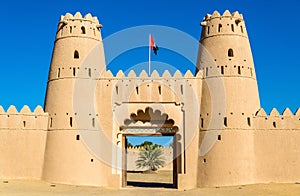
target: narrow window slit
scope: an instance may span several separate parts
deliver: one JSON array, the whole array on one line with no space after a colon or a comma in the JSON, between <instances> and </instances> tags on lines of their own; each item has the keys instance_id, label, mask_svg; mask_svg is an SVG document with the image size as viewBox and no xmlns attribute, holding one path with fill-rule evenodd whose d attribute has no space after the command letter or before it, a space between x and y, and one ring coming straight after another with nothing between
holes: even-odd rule
<instances>
[{"instance_id":1,"label":"narrow window slit","mask_svg":"<svg viewBox=\"0 0 300 196\"><path fill-rule=\"evenodd\" d=\"M91 77L91 68L89 68L88 71L88 76Z\"/></svg>"},{"instance_id":2,"label":"narrow window slit","mask_svg":"<svg viewBox=\"0 0 300 196\"><path fill-rule=\"evenodd\" d=\"M158 86L159 95L161 95L161 85Z\"/></svg>"},{"instance_id":3,"label":"narrow window slit","mask_svg":"<svg viewBox=\"0 0 300 196\"><path fill-rule=\"evenodd\" d=\"M115 87L116 93L117 95L119 92L118 86Z\"/></svg>"},{"instance_id":4,"label":"narrow window slit","mask_svg":"<svg viewBox=\"0 0 300 196\"><path fill-rule=\"evenodd\" d=\"M249 116L247 119L248 126L250 127L251 125L251 120Z\"/></svg>"},{"instance_id":5,"label":"narrow window slit","mask_svg":"<svg viewBox=\"0 0 300 196\"><path fill-rule=\"evenodd\" d=\"M224 117L224 125L226 128L228 124L227 120L227 117Z\"/></svg>"},{"instance_id":6,"label":"narrow window slit","mask_svg":"<svg viewBox=\"0 0 300 196\"><path fill-rule=\"evenodd\" d=\"M69 124L70 122L70 127L73 127L73 119L74 118L70 117L70 121Z\"/></svg>"},{"instance_id":7,"label":"narrow window slit","mask_svg":"<svg viewBox=\"0 0 300 196\"><path fill-rule=\"evenodd\" d=\"M183 85L181 85L181 93L183 96Z\"/></svg>"},{"instance_id":8,"label":"narrow window slit","mask_svg":"<svg viewBox=\"0 0 300 196\"><path fill-rule=\"evenodd\" d=\"M95 127L95 118L92 118L92 127Z\"/></svg>"}]
</instances>

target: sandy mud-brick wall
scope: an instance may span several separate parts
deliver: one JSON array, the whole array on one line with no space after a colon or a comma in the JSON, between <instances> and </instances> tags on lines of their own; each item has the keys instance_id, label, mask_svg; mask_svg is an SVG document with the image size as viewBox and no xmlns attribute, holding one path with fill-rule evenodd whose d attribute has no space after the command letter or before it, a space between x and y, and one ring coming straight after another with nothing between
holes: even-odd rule
<instances>
[{"instance_id":1,"label":"sandy mud-brick wall","mask_svg":"<svg viewBox=\"0 0 300 196\"><path fill-rule=\"evenodd\" d=\"M0 179L40 179L42 174L46 138L46 134L48 122L48 114L44 113L43 109L39 106L32 113L28 106L24 106L19 113L15 107L16 106L10 106L6 113L0 105Z\"/></svg>"}]
</instances>

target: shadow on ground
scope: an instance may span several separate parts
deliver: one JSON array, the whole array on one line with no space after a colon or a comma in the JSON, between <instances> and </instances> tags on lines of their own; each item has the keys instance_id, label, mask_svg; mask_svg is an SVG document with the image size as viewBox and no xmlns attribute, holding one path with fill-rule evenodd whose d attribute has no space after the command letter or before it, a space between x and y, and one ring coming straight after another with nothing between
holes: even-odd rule
<instances>
[{"instance_id":1,"label":"shadow on ground","mask_svg":"<svg viewBox=\"0 0 300 196\"><path fill-rule=\"evenodd\" d=\"M169 183L165 183L153 182L141 182L127 181L127 186L139 187L150 188L174 188L174 185Z\"/></svg>"}]
</instances>

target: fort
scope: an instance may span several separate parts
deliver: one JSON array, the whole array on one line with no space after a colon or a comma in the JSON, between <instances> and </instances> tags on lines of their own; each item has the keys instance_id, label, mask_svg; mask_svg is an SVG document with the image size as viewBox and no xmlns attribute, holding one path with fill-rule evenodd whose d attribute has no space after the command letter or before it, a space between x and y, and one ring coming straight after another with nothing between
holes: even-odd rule
<instances>
[{"instance_id":1,"label":"fort","mask_svg":"<svg viewBox=\"0 0 300 196\"><path fill-rule=\"evenodd\" d=\"M212 15L207 14L201 23L202 29L198 54L197 70L194 75L190 70L183 74L177 71L173 75L166 71L160 76L156 70L149 75L144 71L138 74L131 70L127 76L120 70L116 76L106 69L105 54L101 34L102 27L97 18L88 14L84 17L79 13L62 16L58 25L52 59L50 66L44 110L39 105L33 112L25 105L19 113L13 105L6 112L0 107L0 179L35 179L58 183L119 188L126 186L126 155L125 151L126 137L144 135L173 136L173 175L174 187L180 189L262 183L294 183L300 180L300 109L293 114L288 108L281 114L274 108L269 115L261 108L253 58L243 15L237 12L231 13L227 10L221 15L217 10ZM96 52L96 63L89 58Z\"/></svg>"}]
</instances>

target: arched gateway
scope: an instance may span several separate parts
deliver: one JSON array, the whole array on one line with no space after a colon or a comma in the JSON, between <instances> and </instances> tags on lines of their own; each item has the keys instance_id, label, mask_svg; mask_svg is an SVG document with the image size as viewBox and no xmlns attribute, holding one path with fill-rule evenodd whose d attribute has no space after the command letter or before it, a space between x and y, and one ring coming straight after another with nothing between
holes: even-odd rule
<instances>
[{"instance_id":1,"label":"arched gateway","mask_svg":"<svg viewBox=\"0 0 300 196\"><path fill-rule=\"evenodd\" d=\"M127 141L126 137L131 136L173 136L173 146L172 144L173 152L173 182L172 184L174 188L177 188L177 178L180 166L180 155L178 156L176 152L179 150L180 146L177 139L181 136L178 132L178 128L175 124L174 120L169 118L169 116L165 113L163 113L159 110L154 110L150 107L146 107L144 111L140 109L135 113L131 113L130 118L124 121L124 126L120 126L120 131L122 135L122 169L123 167L122 174L122 185L123 187L127 186L127 151L126 147L127 145Z\"/></svg>"}]
</instances>

